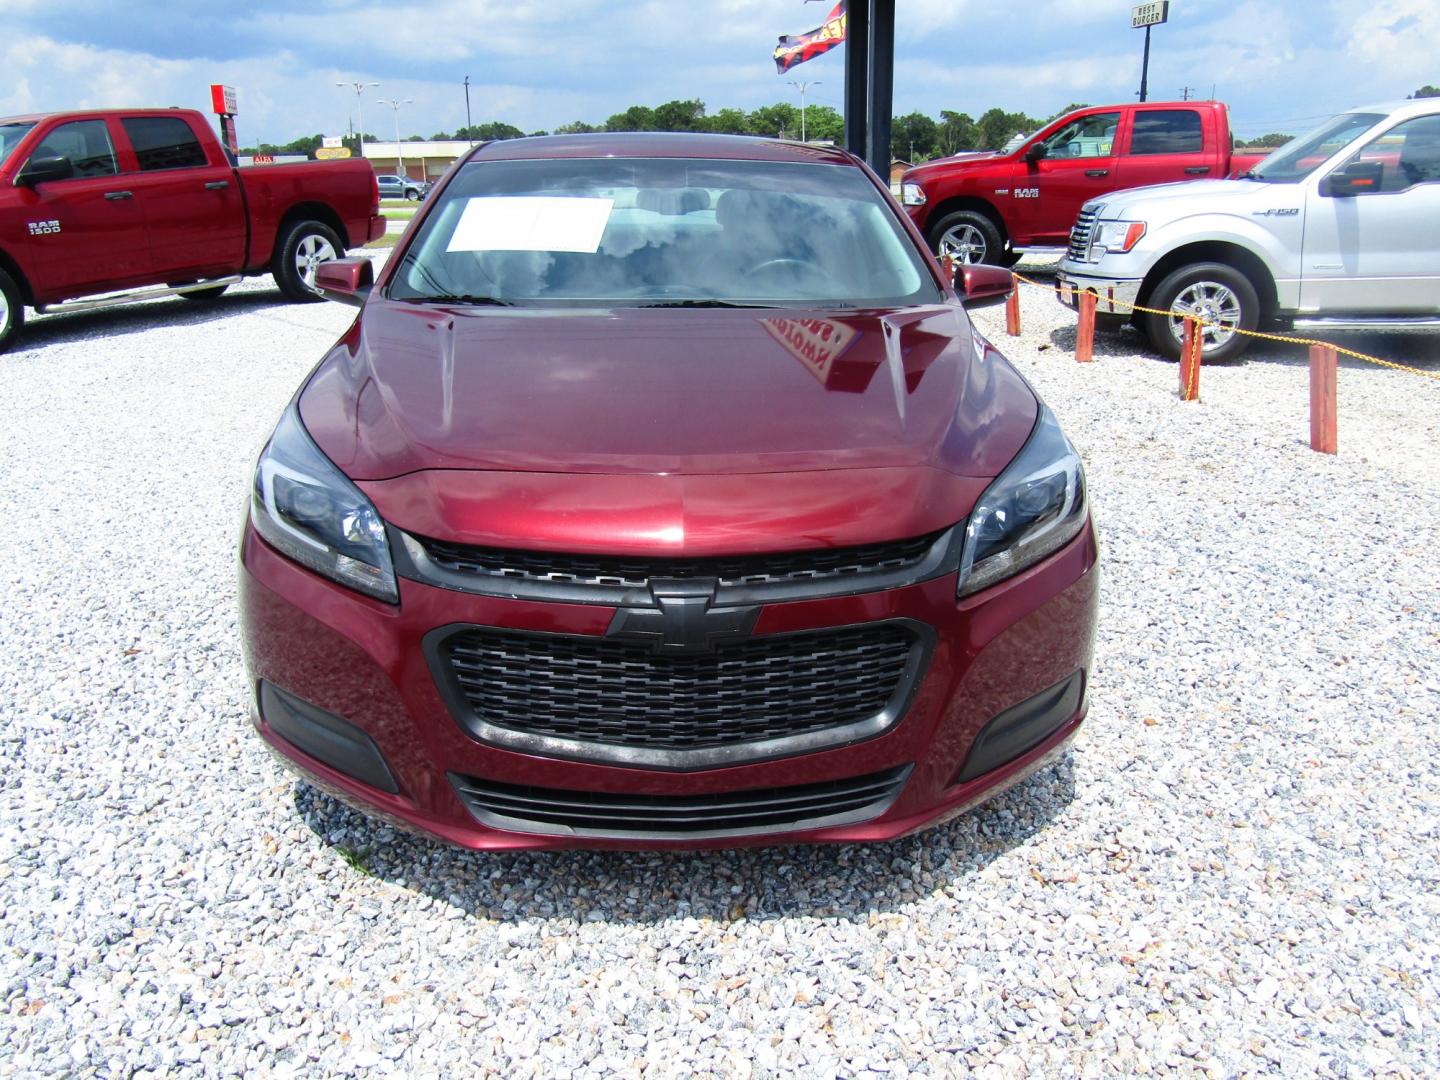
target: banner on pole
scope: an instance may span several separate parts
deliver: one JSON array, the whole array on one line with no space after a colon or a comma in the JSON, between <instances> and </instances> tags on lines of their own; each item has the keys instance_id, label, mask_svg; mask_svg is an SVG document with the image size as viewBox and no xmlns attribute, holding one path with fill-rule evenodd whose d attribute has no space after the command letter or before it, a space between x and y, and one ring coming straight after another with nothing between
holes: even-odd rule
<instances>
[{"instance_id":1,"label":"banner on pole","mask_svg":"<svg viewBox=\"0 0 1440 1080\"><path fill-rule=\"evenodd\" d=\"M781 35L773 54L778 74L784 74L797 65L821 55L846 41L847 25L846 0L839 0L822 25L814 30L798 35Z\"/></svg>"}]
</instances>

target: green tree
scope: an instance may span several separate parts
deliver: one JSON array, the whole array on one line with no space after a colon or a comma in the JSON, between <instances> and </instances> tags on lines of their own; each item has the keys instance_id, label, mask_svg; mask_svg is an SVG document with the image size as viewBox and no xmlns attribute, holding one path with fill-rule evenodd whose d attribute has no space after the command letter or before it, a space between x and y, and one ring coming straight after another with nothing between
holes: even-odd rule
<instances>
[{"instance_id":1,"label":"green tree","mask_svg":"<svg viewBox=\"0 0 1440 1080\"><path fill-rule=\"evenodd\" d=\"M675 100L656 106L653 111L655 130L666 131L689 131L704 130L705 104L697 99Z\"/></svg>"},{"instance_id":2,"label":"green tree","mask_svg":"<svg viewBox=\"0 0 1440 1080\"><path fill-rule=\"evenodd\" d=\"M941 120L938 133L938 147L941 154L948 155L972 149L977 145L977 131L975 122L969 114L945 110L940 113Z\"/></svg>"},{"instance_id":3,"label":"green tree","mask_svg":"<svg viewBox=\"0 0 1440 1080\"><path fill-rule=\"evenodd\" d=\"M293 140L275 151L270 152L291 155L302 155L311 156L323 143L323 135L317 134Z\"/></svg>"},{"instance_id":4,"label":"green tree","mask_svg":"<svg viewBox=\"0 0 1440 1080\"><path fill-rule=\"evenodd\" d=\"M997 107L986 111L977 122L977 143L979 148L989 150L999 150L1013 135L1032 132L1041 124L1022 113L1009 113Z\"/></svg>"},{"instance_id":5,"label":"green tree","mask_svg":"<svg viewBox=\"0 0 1440 1080\"><path fill-rule=\"evenodd\" d=\"M1416 91L1409 96L1410 99L1419 99L1440 97L1440 87L1428 84L1416 90Z\"/></svg>"},{"instance_id":6,"label":"green tree","mask_svg":"<svg viewBox=\"0 0 1440 1080\"><path fill-rule=\"evenodd\" d=\"M747 120L746 115L742 110L735 108L725 108L703 118L703 130L713 133L726 134L747 134Z\"/></svg>"},{"instance_id":7,"label":"green tree","mask_svg":"<svg viewBox=\"0 0 1440 1080\"><path fill-rule=\"evenodd\" d=\"M844 142L844 123L842 114L832 106L824 105L811 105L806 109L805 124L806 138L811 141L828 140L837 143Z\"/></svg>"},{"instance_id":8,"label":"green tree","mask_svg":"<svg viewBox=\"0 0 1440 1080\"><path fill-rule=\"evenodd\" d=\"M747 116L746 129L748 134L777 137L783 133L787 137L798 139L800 134L800 109L796 106L783 102L772 105L763 106L751 111Z\"/></svg>"},{"instance_id":9,"label":"green tree","mask_svg":"<svg viewBox=\"0 0 1440 1080\"><path fill-rule=\"evenodd\" d=\"M1291 140L1294 136L1282 133L1270 133L1258 137L1245 140L1243 145L1247 147L1268 148L1276 148Z\"/></svg>"},{"instance_id":10,"label":"green tree","mask_svg":"<svg viewBox=\"0 0 1440 1080\"><path fill-rule=\"evenodd\" d=\"M604 126L606 131L656 131L655 111L650 107L637 105L609 117Z\"/></svg>"},{"instance_id":11,"label":"green tree","mask_svg":"<svg viewBox=\"0 0 1440 1080\"><path fill-rule=\"evenodd\" d=\"M555 134L586 134L604 130L604 127L592 125L578 120L571 123L560 126L553 130Z\"/></svg>"},{"instance_id":12,"label":"green tree","mask_svg":"<svg viewBox=\"0 0 1440 1080\"><path fill-rule=\"evenodd\" d=\"M917 110L907 115L895 118L892 123L891 138L891 157L914 162L926 160L933 156L938 142L939 128L934 120Z\"/></svg>"},{"instance_id":13,"label":"green tree","mask_svg":"<svg viewBox=\"0 0 1440 1080\"><path fill-rule=\"evenodd\" d=\"M499 121L494 121L458 129L455 135L455 139L462 140L490 141L524 137L525 133L519 128L507 123Z\"/></svg>"}]
</instances>

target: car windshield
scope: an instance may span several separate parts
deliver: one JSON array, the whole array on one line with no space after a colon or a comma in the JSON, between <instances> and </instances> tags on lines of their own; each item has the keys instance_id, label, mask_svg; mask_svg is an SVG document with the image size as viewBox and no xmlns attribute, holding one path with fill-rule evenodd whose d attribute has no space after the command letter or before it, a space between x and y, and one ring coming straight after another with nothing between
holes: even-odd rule
<instances>
[{"instance_id":1,"label":"car windshield","mask_svg":"<svg viewBox=\"0 0 1440 1080\"><path fill-rule=\"evenodd\" d=\"M1304 178L1359 136L1384 118L1384 114L1370 113L1344 113L1330 120L1310 133L1295 138L1270 154L1257 166L1244 175L1249 178L1274 183L1296 182Z\"/></svg>"},{"instance_id":2,"label":"car windshield","mask_svg":"<svg viewBox=\"0 0 1440 1080\"><path fill-rule=\"evenodd\" d=\"M938 302L943 296L914 244L876 188L858 168L825 164L660 158L551 158L468 163L455 175L402 258L388 291L391 298L519 305L891 307Z\"/></svg>"},{"instance_id":3,"label":"car windshield","mask_svg":"<svg viewBox=\"0 0 1440 1080\"><path fill-rule=\"evenodd\" d=\"M0 165L3 165L19 143L34 126L34 122L11 122L9 123L0 123Z\"/></svg>"}]
</instances>

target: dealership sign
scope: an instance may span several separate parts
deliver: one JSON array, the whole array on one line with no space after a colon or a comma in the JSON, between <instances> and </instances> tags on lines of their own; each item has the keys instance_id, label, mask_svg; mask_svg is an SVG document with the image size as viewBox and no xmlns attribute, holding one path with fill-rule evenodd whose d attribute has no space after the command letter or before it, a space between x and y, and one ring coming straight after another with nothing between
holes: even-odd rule
<instances>
[{"instance_id":1,"label":"dealership sign","mask_svg":"<svg viewBox=\"0 0 1440 1080\"><path fill-rule=\"evenodd\" d=\"M340 148L343 145L341 136L322 136L322 147L328 149Z\"/></svg>"},{"instance_id":2,"label":"dealership sign","mask_svg":"<svg viewBox=\"0 0 1440 1080\"><path fill-rule=\"evenodd\" d=\"M323 146L315 151L315 158L318 160L331 160L346 159L351 157L351 152L350 148L341 146L333 147Z\"/></svg>"},{"instance_id":3,"label":"dealership sign","mask_svg":"<svg viewBox=\"0 0 1440 1080\"><path fill-rule=\"evenodd\" d=\"M1140 28L1165 23L1168 19L1169 0L1161 0L1161 2L1142 3L1132 7L1132 28Z\"/></svg>"},{"instance_id":4,"label":"dealership sign","mask_svg":"<svg viewBox=\"0 0 1440 1080\"><path fill-rule=\"evenodd\" d=\"M231 87L220 84L211 84L210 88L212 100L212 111L218 115L227 116L234 116L238 113L236 91Z\"/></svg>"}]
</instances>

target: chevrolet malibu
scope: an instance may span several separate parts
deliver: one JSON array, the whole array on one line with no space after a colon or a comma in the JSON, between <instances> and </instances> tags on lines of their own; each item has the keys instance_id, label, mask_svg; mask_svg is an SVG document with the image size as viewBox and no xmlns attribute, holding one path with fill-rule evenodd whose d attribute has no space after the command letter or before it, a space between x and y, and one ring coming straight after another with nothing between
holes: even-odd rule
<instances>
[{"instance_id":1,"label":"chevrolet malibu","mask_svg":"<svg viewBox=\"0 0 1440 1080\"><path fill-rule=\"evenodd\" d=\"M240 600L253 723L272 750L311 782L374 814L468 848L669 847L891 839L950 818L1033 772L1062 752L1084 720L1097 600L1097 551L1080 460L1048 408L970 322L964 306L1004 299L1010 275L993 267L963 267L952 282L872 172L842 150L746 138L658 134L569 136L493 142L471 152L428 201L376 280L367 260L340 260L319 269L321 291L361 308L354 323L303 383L258 459L241 549Z\"/></svg>"}]
</instances>

